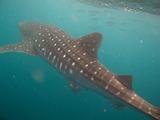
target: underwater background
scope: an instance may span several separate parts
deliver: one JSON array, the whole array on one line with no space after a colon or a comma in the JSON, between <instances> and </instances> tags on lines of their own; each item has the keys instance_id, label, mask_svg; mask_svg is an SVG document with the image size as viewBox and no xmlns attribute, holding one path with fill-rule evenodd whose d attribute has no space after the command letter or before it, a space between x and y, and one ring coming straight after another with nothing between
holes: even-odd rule
<instances>
[{"instance_id":1,"label":"underwater background","mask_svg":"<svg viewBox=\"0 0 160 120\"><path fill-rule=\"evenodd\" d=\"M160 8L160 4L158 0L148 1L154 4L145 4L131 0L131 6L130 3L124 6L112 3L105 3L105 0L94 1L76 0L0 0L0 46L21 41L22 37L18 24L21 22L32 22L48 24L53 24L60 27L74 38L78 38L92 32L99 32L103 34L103 38L101 46L99 50L98 55L100 62L109 68L113 72L117 74L129 74L133 76L133 88L138 94L155 105L160 107ZM65 78L45 61L39 57L35 56L35 57L21 53L7 53L3 54L0 54L0 120L82 120L151 120L147 116L129 107L119 111L114 108L109 100L90 90L83 89L76 93L72 92ZM119 0L113 0L117 2Z\"/></svg>"}]
</instances>

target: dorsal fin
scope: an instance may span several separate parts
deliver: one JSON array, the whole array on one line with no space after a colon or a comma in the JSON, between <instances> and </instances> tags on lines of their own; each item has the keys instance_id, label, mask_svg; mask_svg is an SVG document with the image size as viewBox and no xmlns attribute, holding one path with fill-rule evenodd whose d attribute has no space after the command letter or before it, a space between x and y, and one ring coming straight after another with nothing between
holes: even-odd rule
<instances>
[{"instance_id":1,"label":"dorsal fin","mask_svg":"<svg viewBox=\"0 0 160 120\"><path fill-rule=\"evenodd\" d=\"M132 89L132 76L128 75L118 75L117 78L123 85L130 89Z\"/></svg>"},{"instance_id":2,"label":"dorsal fin","mask_svg":"<svg viewBox=\"0 0 160 120\"><path fill-rule=\"evenodd\" d=\"M94 32L96 33L92 33L82 37L75 41L78 42L79 42L79 47L83 47L81 48L85 51L91 56L95 58L97 58L97 50L99 47L101 42L102 36L100 33Z\"/></svg>"}]
</instances>

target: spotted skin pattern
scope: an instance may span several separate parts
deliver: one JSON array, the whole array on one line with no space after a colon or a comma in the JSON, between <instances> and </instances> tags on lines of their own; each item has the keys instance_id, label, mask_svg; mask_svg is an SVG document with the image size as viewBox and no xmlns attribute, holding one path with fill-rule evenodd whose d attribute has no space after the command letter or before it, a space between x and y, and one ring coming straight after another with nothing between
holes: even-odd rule
<instances>
[{"instance_id":1,"label":"spotted skin pattern","mask_svg":"<svg viewBox=\"0 0 160 120\"><path fill-rule=\"evenodd\" d=\"M72 37L68 35L62 30L54 26L50 25L46 25L26 23L22 23L20 26L24 39L21 43L0 47L0 53L9 52L22 52L37 56L40 56L50 63L54 67L62 73L68 78L69 78L71 83L70 85L73 89L75 88L79 88L81 82L88 81L85 83L94 86L94 88L98 89L105 94L108 93L113 96L117 99L141 111L155 119L160 120L160 109L154 106L136 94L129 86L132 83L129 83L129 77L123 77L125 81L121 82L121 77L111 72L101 64L99 62L97 58L97 50L100 45L102 36L100 33L93 33L82 37L76 40L72 38ZM82 78L77 81L76 78Z\"/></svg>"}]
</instances>

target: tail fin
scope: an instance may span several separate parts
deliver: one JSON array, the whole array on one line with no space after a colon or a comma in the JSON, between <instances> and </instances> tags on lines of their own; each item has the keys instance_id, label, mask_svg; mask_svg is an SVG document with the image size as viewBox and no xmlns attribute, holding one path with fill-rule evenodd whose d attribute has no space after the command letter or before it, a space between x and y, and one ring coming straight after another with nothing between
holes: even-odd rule
<instances>
[{"instance_id":1,"label":"tail fin","mask_svg":"<svg viewBox=\"0 0 160 120\"><path fill-rule=\"evenodd\" d=\"M2 47L0 47L0 55L1 53L12 52L22 52L33 55L36 55L36 53L34 49L33 50L33 45L31 41L23 41L23 42L16 44L7 45Z\"/></svg>"}]
</instances>

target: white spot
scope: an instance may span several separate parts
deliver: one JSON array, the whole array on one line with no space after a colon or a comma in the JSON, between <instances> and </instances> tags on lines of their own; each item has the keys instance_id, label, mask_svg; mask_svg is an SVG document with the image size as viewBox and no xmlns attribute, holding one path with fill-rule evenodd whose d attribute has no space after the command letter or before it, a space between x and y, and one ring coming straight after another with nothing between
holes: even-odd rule
<instances>
[{"instance_id":1,"label":"white spot","mask_svg":"<svg viewBox=\"0 0 160 120\"><path fill-rule=\"evenodd\" d=\"M108 85L106 85L105 87L106 91L108 89Z\"/></svg>"},{"instance_id":2,"label":"white spot","mask_svg":"<svg viewBox=\"0 0 160 120\"><path fill-rule=\"evenodd\" d=\"M70 48L68 51L69 52L71 52Z\"/></svg>"},{"instance_id":3,"label":"white spot","mask_svg":"<svg viewBox=\"0 0 160 120\"><path fill-rule=\"evenodd\" d=\"M101 70L103 68L100 67L97 69Z\"/></svg>"},{"instance_id":4,"label":"white spot","mask_svg":"<svg viewBox=\"0 0 160 120\"><path fill-rule=\"evenodd\" d=\"M85 67L88 67L88 64L86 64Z\"/></svg>"},{"instance_id":5,"label":"white spot","mask_svg":"<svg viewBox=\"0 0 160 120\"><path fill-rule=\"evenodd\" d=\"M42 48L42 51L46 50L44 49L46 48Z\"/></svg>"},{"instance_id":6,"label":"white spot","mask_svg":"<svg viewBox=\"0 0 160 120\"><path fill-rule=\"evenodd\" d=\"M60 49L61 48L56 49L59 51Z\"/></svg>"},{"instance_id":7,"label":"white spot","mask_svg":"<svg viewBox=\"0 0 160 120\"><path fill-rule=\"evenodd\" d=\"M61 40L62 39L57 40L60 42Z\"/></svg>"},{"instance_id":8,"label":"white spot","mask_svg":"<svg viewBox=\"0 0 160 120\"><path fill-rule=\"evenodd\" d=\"M62 45L65 46L64 42Z\"/></svg>"},{"instance_id":9,"label":"white spot","mask_svg":"<svg viewBox=\"0 0 160 120\"><path fill-rule=\"evenodd\" d=\"M65 36L66 35L62 35L63 39Z\"/></svg>"},{"instance_id":10,"label":"white spot","mask_svg":"<svg viewBox=\"0 0 160 120\"><path fill-rule=\"evenodd\" d=\"M64 58L67 56L64 54L63 57Z\"/></svg>"},{"instance_id":11,"label":"white spot","mask_svg":"<svg viewBox=\"0 0 160 120\"><path fill-rule=\"evenodd\" d=\"M95 50L95 48L92 48L93 53Z\"/></svg>"},{"instance_id":12,"label":"white spot","mask_svg":"<svg viewBox=\"0 0 160 120\"><path fill-rule=\"evenodd\" d=\"M55 38L58 38L58 36L55 36Z\"/></svg>"},{"instance_id":13,"label":"white spot","mask_svg":"<svg viewBox=\"0 0 160 120\"><path fill-rule=\"evenodd\" d=\"M76 48L76 45L73 45L74 48Z\"/></svg>"},{"instance_id":14,"label":"white spot","mask_svg":"<svg viewBox=\"0 0 160 120\"><path fill-rule=\"evenodd\" d=\"M118 97L120 94L119 90L116 94Z\"/></svg>"},{"instance_id":15,"label":"white spot","mask_svg":"<svg viewBox=\"0 0 160 120\"><path fill-rule=\"evenodd\" d=\"M83 70L81 68L80 73L83 73Z\"/></svg>"},{"instance_id":16,"label":"white spot","mask_svg":"<svg viewBox=\"0 0 160 120\"><path fill-rule=\"evenodd\" d=\"M42 39L42 43L43 42L46 40Z\"/></svg>"},{"instance_id":17,"label":"white spot","mask_svg":"<svg viewBox=\"0 0 160 120\"><path fill-rule=\"evenodd\" d=\"M72 66L75 66L75 62L74 63L73 61Z\"/></svg>"},{"instance_id":18,"label":"white spot","mask_svg":"<svg viewBox=\"0 0 160 120\"><path fill-rule=\"evenodd\" d=\"M90 64L93 64L93 61L90 61Z\"/></svg>"},{"instance_id":19,"label":"white spot","mask_svg":"<svg viewBox=\"0 0 160 120\"><path fill-rule=\"evenodd\" d=\"M54 46L58 45L56 44L55 42Z\"/></svg>"},{"instance_id":20,"label":"white spot","mask_svg":"<svg viewBox=\"0 0 160 120\"><path fill-rule=\"evenodd\" d=\"M48 37L49 36L52 34L48 33Z\"/></svg>"},{"instance_id":21,"label":"white spot","mask_svg":"<svg viewBox=\"0 0 160 120\"><path fill-rule=\"evenodd\" d=\"M119 88L122 90L124 90L124 87Z\"/></svg>"},{"instance_id":22,"label":"white spot","mask_svg":"<svg viewBox=\"0 0 160 120\"><path fill-rule=\"evenodd\" d=\"M42 46L40 45L39 43L38 47Z\"/></svg>"},{"instance_id":23,"label":"white spot","mask_svg":"<svg viewBox=\"0 0 160 120\"><path fill-rule=\"evenodd\" d=\"M69 38L67 41L70 42Z\"/></svg>"},{"instance_id":24,"label":"white spot","mask_svg":"<svg viewBox=\"0 0 160 120\"><path fill-rule=\"evenodd\" d=\"M49 55L52 55L52 52L50 52Z\"/></svg>"},{"instance_id":25,"label":"white spot","mask_svg":"<svg viewBox=\"0 0 160 120\"><path fill-rule=\"evenodd\" d=\"M80 57L78 57L77 60L80 60Z\"/></svg>"},{"instance_id":26,"label":"white spot","mask_svg":"<svg viewBox=\"0 0 160 120\"><path fill-rule=\"evenodd\" d=\"M94 73L96 76L97 72L97 71L95 71Z\"/></svg>"},{"instance_id":27,"label":"white spot","mask_svg":"<svg viewBox=\"0 0 160 120\"><path fill-rule=\"evenodd\" d=\"M134 93L134 97L137 97L136 93L135 95Z\"/></svg>"},{"instance_id":28,"label":"white spot","mask_svg":"<svg viewBox=\"0 0 160 120\"><path fill-rule=\"evenodd\" d=\"M115 76L113 74L112 79L115 79Z\"/></svg>"},{"instance_id":29,"label":"white spot","mask_svg":"<svg viewBox=\"0 0 160 120\"><path fill-rule=\"evenodd\" d=\"M133 102L131 101L133 100L128 100L129 103Z\"/></svg>"},{"instance_id":30,"label":"white spot","mask_svg":"<svg viewBox=\"0 0 160 120\"><path fill-rule=\"evenodd\" d=\"M94 79L92 76L91 78L92 82Z\"/></svg>"},{"instance_id":31,"label":"white spot","mask_svg":"<svg viewBox=\"0 0 160 120\"><path fill-rule=\"evenodd\" d=\"M54 38L50 39L53 41L54 41Z\"/></svg>"},{"instance_id":32,"label":"white spot","mask_svg":"<svg viewBox=\"0 0 160 120\"><path fill-rule=\"evenodd\" d=\"M132 100L134 100L134 97L131 97Z\"/></svg>"},{"instance_id":33,"label":"white spot","mask_svg":"<svg viewBox=\"0 0 160 120\"><path fill-rule=\"evenodd\" d=\"M148 111L149 114L152 114L151 111Z\"/></svg>"},{"instance_id":34,"label":"white spot","mask_svg":"<svg viewBox=\"0 0 160 120\"><path fill-rule=\"evenodd\" d=\"M38 35L41 35L41 33L38 33Z\"/></svg>"},{"instance_id":35,"label":"white spot","mask_svg":"<svg viewBox=\"0 0 160 120\"><path fill-rule=\"evenodd\" d=\"M73 72L73 70L71 69L69 69L69 73L72 74Z\"/></svg>"},{"instance_id":36,"label":"white spot","mask_svg":"<svg viewBox=\"0 0 160 120\"><path fill-rule=\"evenodd\" d=\"M86 55L85 51L83 54L84 55Z\"/></svg>"}]
</instances>

